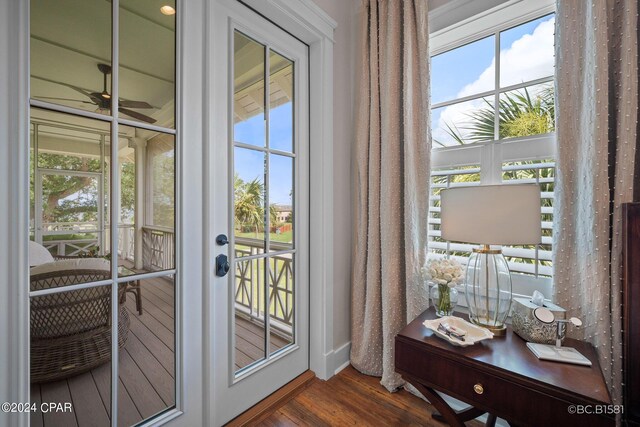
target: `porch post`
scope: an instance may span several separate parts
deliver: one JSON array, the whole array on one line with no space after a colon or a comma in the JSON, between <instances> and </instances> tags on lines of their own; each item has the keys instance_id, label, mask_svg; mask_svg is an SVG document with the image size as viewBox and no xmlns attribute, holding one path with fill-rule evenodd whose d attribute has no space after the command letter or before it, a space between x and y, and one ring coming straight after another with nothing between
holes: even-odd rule
<instances>
[{"instance_id":1,"label":"porch post","mask_svg":"<svg viewBox=\"0 0 640 427\"><path fill-rule=\"evenodd\" d=\"M145 201L146 197L145 193L146 159L146 147L147 141L139 137L134 137L131 141L135 148L135 202L134 225L134 240L135 238L134 251L135 269L143 269L143 232L142 228L145 223Z\"/></svg>"}]
</instances>

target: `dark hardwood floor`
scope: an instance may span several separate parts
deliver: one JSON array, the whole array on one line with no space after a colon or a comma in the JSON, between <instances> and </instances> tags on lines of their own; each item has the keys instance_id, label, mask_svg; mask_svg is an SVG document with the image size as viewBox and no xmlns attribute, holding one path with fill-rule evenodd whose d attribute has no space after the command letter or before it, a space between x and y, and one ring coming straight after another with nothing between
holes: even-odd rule
<instances>
[{"instance_id":1,"label":"dark hardwood floor","mask_svg":"<svg viewBox=\"0 0 640 427\"><path fill-rule=\"evenodd\" d=\"M252 425L276 427L293 426L425 426L446 426L446 424L433 420L431 416L435 409L423 400L404 390L391 394L379 383L380 379L361 374L350 366L326 382L316 379L307 388L267 417ZM480 426L480 422L474 421L469 426Z\"/></svg>"}]
</instances>

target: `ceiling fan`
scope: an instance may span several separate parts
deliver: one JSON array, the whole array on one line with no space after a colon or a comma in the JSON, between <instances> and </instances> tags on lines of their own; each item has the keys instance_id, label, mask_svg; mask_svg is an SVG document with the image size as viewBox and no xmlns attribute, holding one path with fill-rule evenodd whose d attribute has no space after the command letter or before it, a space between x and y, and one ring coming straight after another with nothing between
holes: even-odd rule
<instances>
[{"instance_id":1,"label":"ceiling fan","mask_svg":"<svg viewBox=\"0 0 640 427\"><path fill-rule=\"evenodd\" d=\"M35 97L42 99L62 100L79 102L96 105L99 110L109 110L111 107L111 95L107 89L107 76L111 74L113 68L109 65L101 63L96 65L103 76L103 88L102 92L92 92L73 85L57 82L58 84L66 86L82 94L90 99L90 101L55 97ZM131 108L150 109L155 107L146 102L131 100L120 99L118 103L119 104L118 111L130 117L152 124L156 122L154 118L129 109Z\"/></svg>"}]
</instances>

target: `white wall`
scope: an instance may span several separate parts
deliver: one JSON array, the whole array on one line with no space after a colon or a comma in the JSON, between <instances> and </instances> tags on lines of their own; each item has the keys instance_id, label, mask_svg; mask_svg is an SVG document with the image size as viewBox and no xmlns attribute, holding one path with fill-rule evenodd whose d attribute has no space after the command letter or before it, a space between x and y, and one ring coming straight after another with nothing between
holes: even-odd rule
<instances>
[{"instance_id":1,"label":"white wall","mask_svg":"<svg viewBox=\"0 0 640 427\"><path fill-rule=\"evenodd\" d=\"M348 344L350 340L350 287L351 279L352 203L351 156L354 136L354 117L356 46L356 38L358 34L358 26L357 13L360 8L360 0L312 0L338 23L334 36L334 109L333 113L334 127L333 165L334 177L334 204L333 262L334 266L333 275L334 284L333 297L334 328L333 332L336 367L340 365L348 359Z\"/></svg>"}]
</instances>

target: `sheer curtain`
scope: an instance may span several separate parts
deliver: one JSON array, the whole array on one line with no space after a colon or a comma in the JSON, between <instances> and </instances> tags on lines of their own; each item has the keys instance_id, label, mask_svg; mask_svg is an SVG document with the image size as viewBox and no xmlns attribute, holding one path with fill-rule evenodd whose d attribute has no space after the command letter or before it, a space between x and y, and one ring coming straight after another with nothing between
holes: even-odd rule
<instances>
[{"instance_id":1,"label":"sheer curtain","mask_svg":"<svg viewBox=\"0 0 640 427\"><path fill-rule=\"evenodd\" d=\"M634 188L639 191L637 170L640 166L636 161L638 132L638 0L557 0L556 40L557 86L556 101L557 143L558 147L554 231L554 283L556 302L568 310L570 315L582 318L585 327L571 331L575 336L592 342L598 351L601 365L615 403L621 403L621 278L620 203L632 201Z\"/></svg>"},{"instance_id":2,"label":"sheer curtain","mask_svg":"<svg viewBox=\"0 0 640 427\"><path fill-rule=\"evenodd\" d=\"M399 330L429 305L419 271L426 258L430 144L429 113L429 61L426 0L364 0L362 6L360 60L355 152L354 260L352 283L352 339L351 364L363 373L382 377L381 383L391 391L404 384L394 370L394 337Z\"/></svg>"}]
</instances>

